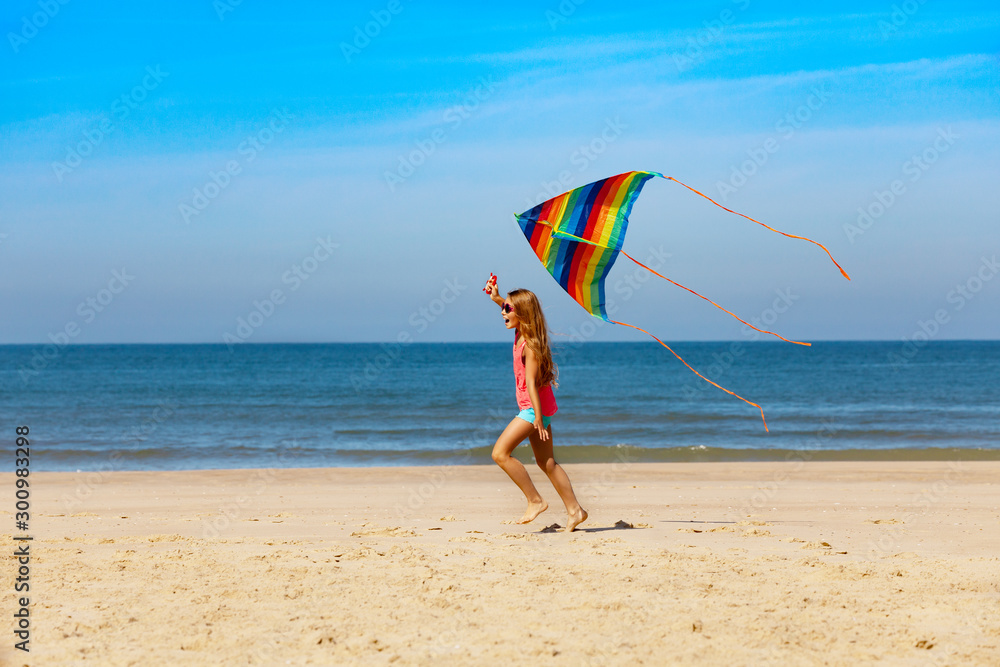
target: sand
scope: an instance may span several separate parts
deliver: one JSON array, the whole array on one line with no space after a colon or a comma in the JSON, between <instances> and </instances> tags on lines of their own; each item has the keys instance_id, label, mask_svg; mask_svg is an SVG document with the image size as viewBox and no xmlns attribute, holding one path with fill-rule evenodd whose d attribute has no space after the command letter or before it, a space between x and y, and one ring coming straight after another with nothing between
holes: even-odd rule
<instances>
[{"instance_id":1,"label":"sand","mask_svg":"<svg viewBox=\"0 0 1000 667\"><path fill-rule=\"evenodd\" d=\"M14 665L302 665L377 664L728 665L796 664L1000 665L1000 562L997 551L1000 522L1000 462L641 464L624 462L565 466L591 518L574 534L542 529L566 521L560 501L540 470L530 470L551 508L530 525L509 524L524 511L518 490L495 465L420 468L246 470L173 472L37 473L32 476L31 653L12 650L15 560L8 556L1 661ZM13 475L0 475L8 502L5 525L13 525Z\"/></svg>"}]
</instances>

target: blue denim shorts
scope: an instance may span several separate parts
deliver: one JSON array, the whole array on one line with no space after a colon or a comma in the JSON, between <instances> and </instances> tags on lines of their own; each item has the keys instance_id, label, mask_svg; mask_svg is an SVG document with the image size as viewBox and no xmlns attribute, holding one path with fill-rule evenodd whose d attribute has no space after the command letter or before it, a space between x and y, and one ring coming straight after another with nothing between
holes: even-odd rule
<instances>
[{"instance_id":1,"label":"blue denim shorts","mask_svg":"<svg viewBox=\"0 0 1000 667\"><path fill-rule=\"evenodd\" d=\"M527 408L520 411L517 415L517 417L532 424L535 422L535 413L533 408ZM548 428L551 422L552 417L543 415L542 418L543 427Z\"/></svg>"}]
</instances>

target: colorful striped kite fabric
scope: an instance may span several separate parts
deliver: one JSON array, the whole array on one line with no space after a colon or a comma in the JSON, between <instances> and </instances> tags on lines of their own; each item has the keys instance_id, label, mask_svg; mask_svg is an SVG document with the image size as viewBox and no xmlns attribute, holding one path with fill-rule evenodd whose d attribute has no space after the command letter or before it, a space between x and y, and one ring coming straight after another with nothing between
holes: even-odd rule
<instances>
[{"instance_id":1,"label":"colorful striped kite fabric","mask_svg":"<svg viewBox=\"0 0 1000 667\"><path fill-rule=\"evenodd\" d=\"M540 204L516 217L518 223L534 251L549 272L572 297L593 315L610 322L605 306L605 279L622 248L632 207L644 184L651 178L663 175L655 172L631 171L594 182L562 194Z\"/></svg>"},{"instance_id":2,"label":"colorful striped kite fabric","mask_svg":"<svg viewBox=\"0 0 1000 667\"><path fill-rule=\"evenodd\" d=\"M537 256L563 289L591 314L606 321L636 329L648 335L661 344L694 373L708 382L758 409L766 430L767 426L762 407L719 385L693 368L662 340L640 327L610 319L606 309L605 279L620 254L654 274L711 303L752 329L801 345L810 344L790 340L776 333L758 328L706 297L666 277L634 259L622 248L632 207L645 183L652 178L659 177L675 182L723 209L786 237L804 240L823 249L847 280L851 279L825 246L809 238L782 232L750 217L727 208L704 194L670 176L648 171L631 171L585 185L552 198L515 217L525 236Z\"/></svg>"}]
</instances>

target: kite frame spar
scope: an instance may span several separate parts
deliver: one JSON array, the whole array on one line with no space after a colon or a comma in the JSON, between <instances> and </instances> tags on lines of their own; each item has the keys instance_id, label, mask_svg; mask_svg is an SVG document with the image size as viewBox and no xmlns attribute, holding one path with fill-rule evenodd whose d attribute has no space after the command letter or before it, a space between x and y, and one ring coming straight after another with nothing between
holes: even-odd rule
<instances>
[{"instance_id":1,"label":"kite frame spar","mask_svg":"<svg viewBox=\"0 0 1000 667\"><path fill-rule=\"evenodd\" d=\"M811 343L789 340L776 333L758 328L706 297L662 275L632 257L622 249L631 208L645 183L651 178L658 177L675 182L729 212L747 219L786 237L808 241L822 248L848 281L849 276L825 246L809 238L779 231L757 220L723 206L706 195L672 177L656 172L632 171L597 181L554 197L515 217L525 236L548 271L578 303L596 317L646 333L668 350L691 371L714 386L757 408L760 412L765 429L769 431L761 406L725 388L699 373L662 340L638 326L609 319L605 308L604 282L619 253L663 279L709 302L754 330L774 336L784 341L807 346ZM580 254L575 243L589 246ZM564 231L568 223L577 234Z\"/></svg>"}]
</instances>

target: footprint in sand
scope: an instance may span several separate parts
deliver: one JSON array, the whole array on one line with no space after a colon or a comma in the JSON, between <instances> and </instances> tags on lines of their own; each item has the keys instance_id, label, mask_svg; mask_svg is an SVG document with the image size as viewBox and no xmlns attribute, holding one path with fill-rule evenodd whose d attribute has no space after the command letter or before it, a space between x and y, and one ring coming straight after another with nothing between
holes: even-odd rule
<instances>
[{"instance_id":1,"label":"footprint in sand","mask_svg":"<svg viewBox=\"0 0 1000 667\"><path fill-rule=\"evenodd\" d=\"M189 541L190 538L177 534L155 534L144 537L144 539L152 543L161 542L166 542ZM124 542L127 538L123 538Z\"/></svg>"},{"instance_id":2,"label":"footprint in sand","mask_svg":"<svg viewBox=\"0 0 1000 667\"><path fill-rule=\"evenodd\" d=\"M828 542L822 541L811 541L803 544L802 549L831 549L832 547Z\"/></svg>"},{"instance_id":3,"label":"footprint in sand","mask_svg":"<svg viewBox=\"0 0 1000 667\"><path fill-rule=\"evenodd\" d=\"M358 531L352 532L351 537L377 536L402 537L415 537L417 534L413 531L408 529L404 529L400 527L386 527L382 528L368 528Z\"/></svg>"},{"instance_id":4,"label":"footprint in sand","mask_svg":"<svg viewBox=\"0 0 1000 667\"><path fill-rule=\"evenodd\" d=\"M772 535L769 531L758 528L750 528L742 531L741 534L742 537L768 537Z\"/></svg>"},{"instance_id":5,"label":"footprint in sand","mask_svg":"<svg viewBox=\"0 0 1000 667\"><path fill-rule=\"evenodd\" d=\"M651 528L650 524L642 523L631 523L624 520L618 520L613 527L617 529L640 529Z\"/></svg>"}]
</instances>

